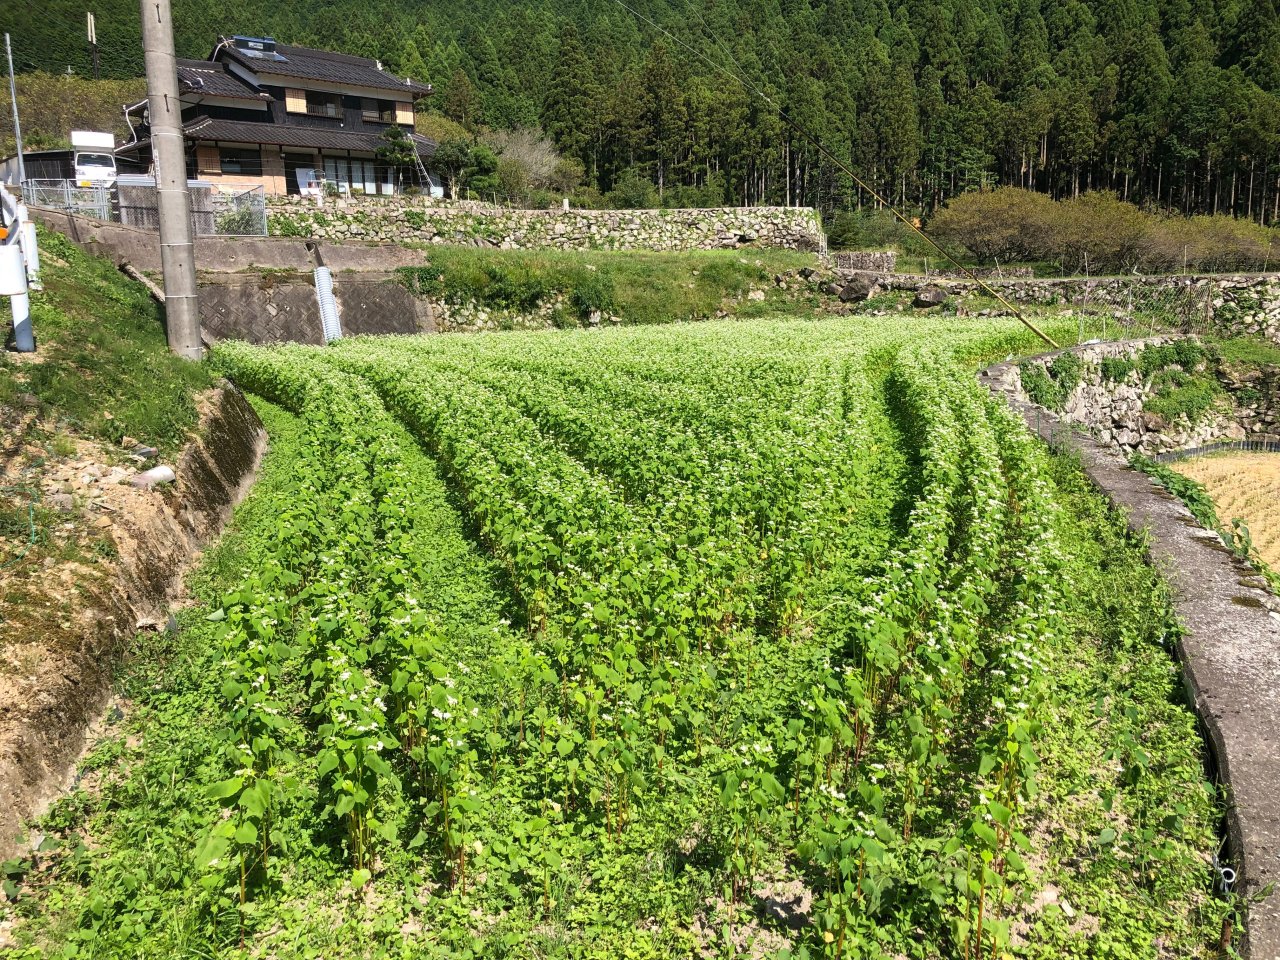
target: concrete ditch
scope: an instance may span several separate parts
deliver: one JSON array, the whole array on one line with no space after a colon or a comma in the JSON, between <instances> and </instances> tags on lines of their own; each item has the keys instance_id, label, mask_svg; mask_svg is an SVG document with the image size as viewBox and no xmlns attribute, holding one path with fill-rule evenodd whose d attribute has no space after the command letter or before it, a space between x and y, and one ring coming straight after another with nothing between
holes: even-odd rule
<instances>
[{"instance_id":1,"label":"concrete ditch","mask_svg":"<svg viewBox=\"0 0 1280 960\"><path fill-rule=\"evenodd\" d=\"M1229 799L1226 814L1230 863L1238 872L1235 891L1251 899L1280 877L1280 604L1247 565L1226 549L1217 535L1199 525L1185 506L1146 475L1130 467L1122 456L1020 395L1017 385L1018 360L992 365L978 374L978 381L1022 417L1032 431L1079 454L1088 478L1127 519L1131 530L1148 534L1148 557L1175 591L1175 610L1184 631L1176 646L1189 699L1199 716ZM1248 902L1243 954L1256 960L1280 959L1280 895ZM1036 359L1052 359L1062 350Z\"/></svg>"},{"instance_id":2,"label":"concrete ditch","mask_svg":"<svg viewBox=\"0 0 1280 960\"><path fill-rule=\"evenodd\" d=\"M182 603L183 574L205 544L219 535L255 480L267 443L265 428L243 394L227 384L202 397L199 435L184 450L176 465L176 482L149 491L105 482L93 486L102 491L94 525L108 533L118 555L90 581L80 567L71 572L77 583L93 587L58 631L44 630L22 648L30 655L29 682L11 686L0 715L0 860L20 852L22 823L41 814L66 788L89 729L110 701L115 667L129 637L138 630L163 629L173 603ZM56 593L60 569L45 564L31 602L46 606L45 594L56 601L67 597ZM96 445L83 440L86 451Z\"/></svg>"}]
</instances>

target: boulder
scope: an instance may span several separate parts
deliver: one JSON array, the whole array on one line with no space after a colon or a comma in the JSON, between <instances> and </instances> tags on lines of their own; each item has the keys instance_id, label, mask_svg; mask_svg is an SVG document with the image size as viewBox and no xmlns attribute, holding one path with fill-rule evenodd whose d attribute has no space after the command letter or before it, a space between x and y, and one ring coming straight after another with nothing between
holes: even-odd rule
<instances>
[{"instance_id":1,"label":"boulder","mask_svg":"<svg viewBox=\"0 0 1280 960\"><path fill-rule=\"evenodd\" d=\"M1159 433L1164 433L1168 431L1169 425L1165 419L1157 414L1152 412L1143 412L1141 416L1143 425L1147 431Z\"/></svg>"},{"instance_id":2,"label":"boulder","mask_svg":"<svg viewBox=\"0 0 1280 960\"><path fill-rule=\"evenodd\" d=\"M918 290L913 301L913 307L924 309L940 306L947 300L947 291L935 286L926 286Z\"/></svg>"},{"instance_id":3,"label":"boulder","mask_svg":"<svg viewBox=\"0 0 1280 960\"><path fill-rule=\"evenodd\" d=\"M840 290L838 297L844 303L865 301L878 291L878 286L860 278L855 278L849 282Z\"/></svg>"}]
</instances>

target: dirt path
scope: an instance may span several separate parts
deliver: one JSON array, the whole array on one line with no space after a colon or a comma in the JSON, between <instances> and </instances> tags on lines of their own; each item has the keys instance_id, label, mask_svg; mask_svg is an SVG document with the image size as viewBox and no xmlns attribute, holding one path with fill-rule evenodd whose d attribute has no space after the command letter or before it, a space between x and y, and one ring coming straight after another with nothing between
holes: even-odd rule
<instances>
[{"instance_id":1,"label":"dirt path","mask_svg":"<svg viewBox=\"0 0 1280 960\"><path fill-rule=\"evenodd\" d=\"M1170 468L1203 484L1218 506L1219 519L1228 529L1233 518L1242 518L1247 524L1254 544L1263 560L1275 570L1280 570L1280 455L1272 453L1241 453L1206 456L1170 464Z\"/></svg>"}]
</instances>

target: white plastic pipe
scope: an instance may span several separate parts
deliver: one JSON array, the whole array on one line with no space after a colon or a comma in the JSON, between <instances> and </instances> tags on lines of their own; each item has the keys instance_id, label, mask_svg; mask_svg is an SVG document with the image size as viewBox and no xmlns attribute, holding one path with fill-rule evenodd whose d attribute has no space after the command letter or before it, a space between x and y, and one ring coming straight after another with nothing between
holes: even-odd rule
<instances>
[{"instance_id":1,"label":"white plastic pipe","mask_svg":"<svg viewBox=\"0 0 1280 960\"><path fill-rule=\"evenodd\" d=\"M135 476L131 482L132 486L150 489L158 484L172 482L176 477L174 470L170 467L162 465L140 473Z\"/></svg>"},{"instance_id":2,"label":"white plastic pipe","mask_svg":"<svg viewBox=\"0 0 1280 960\"><path fill-rule=\"evenodd\" d=\"M333 294L333 284L329 267L321 266L314 270L316 294L321 316L323 337L325 344L343 338L336 303Z\"/></svg>"}]
</instances>

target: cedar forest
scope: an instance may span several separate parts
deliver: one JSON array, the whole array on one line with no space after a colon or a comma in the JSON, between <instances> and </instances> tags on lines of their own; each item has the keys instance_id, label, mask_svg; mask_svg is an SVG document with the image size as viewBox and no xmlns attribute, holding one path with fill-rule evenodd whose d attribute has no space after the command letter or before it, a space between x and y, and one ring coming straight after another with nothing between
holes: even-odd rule
<instances>
[{"instance_id":1,"label":"cedar forest","mask_svg":"<svg viewBox=\"0 0 1280 960\"><path fill-rule=\"evenodd\" d=\"M723 65L753 82L885 196L929 213L957 193L999 185L1020 186L1062 198L1101 188L1150 208L1275 220L1280 203L1280 16L1273 0L1152 0L1123 4L1091 0L925 0L892 5L861 0L771 3L713 0L632 8L606 2L528 4L358 3L335 0L269 5L184 0L176 5L178 55L206 57L219 33L243 33L380 58L389 70L433 83L437 92L428 106L471 129L542 126L562 153L582 161L587 186L605 192L639 175L663 193L696 190L699 202L807 204L829 211L863 206L870 198L752 94L710 64ZM0 19L13 34L18 70L93 75L80 4L64 0L38 4L5 0ZM122 78L142 73L136 6L109 0L95 7L103 76Z\"/></svg>"}]
</instances>

